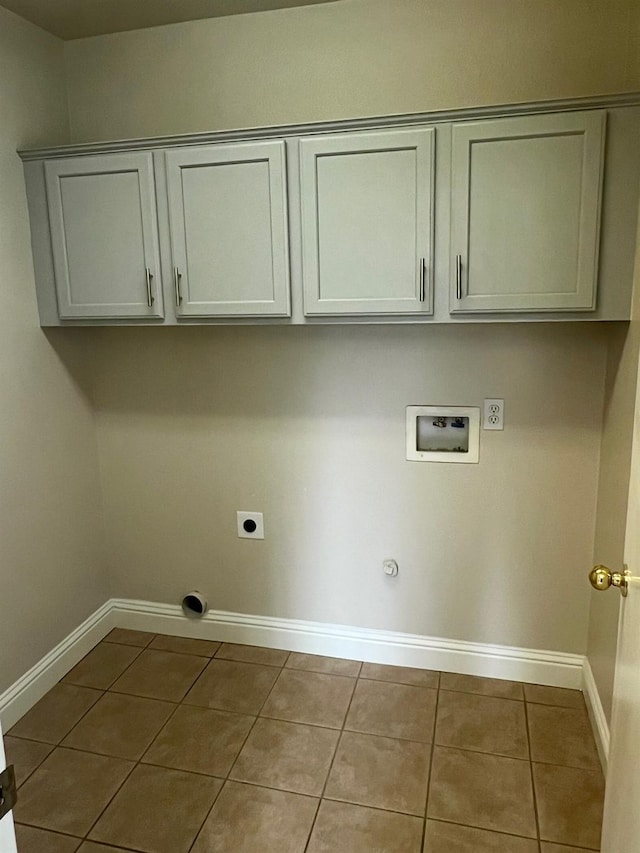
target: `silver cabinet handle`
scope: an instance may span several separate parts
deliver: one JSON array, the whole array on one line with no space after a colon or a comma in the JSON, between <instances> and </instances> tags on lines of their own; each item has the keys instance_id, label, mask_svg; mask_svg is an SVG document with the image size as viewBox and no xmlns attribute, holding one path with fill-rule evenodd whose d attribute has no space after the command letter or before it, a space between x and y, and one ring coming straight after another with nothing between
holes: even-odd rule
<instances>
[{"instance_id":1,"label":"silver cabinet handle","mask_svg":"<svg viewBox=\"0 0 640 853\"><path fill-rule=\"evenodd\" d=\"M174 280L175 296L176 306L180 307L183 301L180 284L182 276L177 266L174 269Z\"/></svg>"},{"instance_id":2,"label":"silver cabinet handle","mask_svg":"<svg viewBox=\"0 0 640 853\"><path fill-rule=\"evenodd\" d=\"M152 291L152 283L153 276L149 268L147 266L146 271L146 277L147 299L147 304L149 308L152 308L155 300Z\"/></svg>"},{"instance_id":3,"label":"silver cabinet handle","mask_svg":"<svg viewBox=\"0 0 640 853\"><path fill-rule=\"evenodd\" d=\"M456 298L461 301L462 298L462 255L458 254L456 257Z\"/></svg>"},{"instance_id":4,"label":"silver cabinet handle","mask_svg":"<svg viewBox=\"0 0 640 853\"><path fill-rule=\"evenodd\" d=\"M426 293L426 262L424 258L421 258L420 263L420 279L419 300L421 303L425 303Z\"/></svg>"}]
</instances>

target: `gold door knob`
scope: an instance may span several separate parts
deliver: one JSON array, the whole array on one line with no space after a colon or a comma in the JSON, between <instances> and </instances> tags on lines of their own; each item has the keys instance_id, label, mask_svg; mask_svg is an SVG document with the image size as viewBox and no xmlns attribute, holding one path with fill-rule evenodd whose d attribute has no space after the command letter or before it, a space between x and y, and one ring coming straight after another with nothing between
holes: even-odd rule
<instances>
[{"instance_id":1,"label":"gold door knob","mask_svg":"<svg viewBox=\"0 0 640 853\"><path fill-rule=\"evenodd\" d=\"M589 579L593 588L599 591L604 591L613 586L618 588L624 598L628 595L628 579L630 573L625 565L623 572L611 572L606 566L598 565L593 568L589 574Z\"/></svg>"}]
</instances>

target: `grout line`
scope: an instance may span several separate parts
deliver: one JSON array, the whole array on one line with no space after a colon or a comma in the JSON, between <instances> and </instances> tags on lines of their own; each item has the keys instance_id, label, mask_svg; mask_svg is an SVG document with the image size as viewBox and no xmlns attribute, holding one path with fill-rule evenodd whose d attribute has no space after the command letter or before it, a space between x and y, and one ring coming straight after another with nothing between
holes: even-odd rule
<instances>
[{"instance_id":1,"label":"grout line","mask_svg":"<svg viewBox=\"0 0 640 853\"><path fill-rule=\"evenodd\" d=\"M392 684L398 686L411 687L421 689L439 690L439 682L434 686L431 684L420 684L410 683L406 681L397 681L389 679L383 679L358 676L358 680L359 680L381 684ZM430 674L435 671L429 670Z\"/></svg>"},{"instance_id":2,"label":"grout line","mask_svg":"<svg viewBox=\"0 0 640 853\"><path fill-rule=\"evenodd\" d=\"M576 707L577 706L561 705L538 702L534 702L529 700L525 700L525 704L530 705L534 705L545 708L560 710L570 710L576 712L582 712L587 713L586 706Z\"/></svg>"},{"instance_id":3,"label":"grout line","mask_svg":"<svg viewBox=\"0 0 640 853\"><path fill-rule=\"evenodd\" d=\"M82 837L71 835L68 833L62 832L58 830L50 829L23 821L14 820L15 827L22 826L35 829L65 838L74 840L78 842L82 842Z\"/></svg>"},{"instance_id":4,"label":"grout line","mask_svg":"<svg viewBox=\"0 0 640 853\"><path fill-rule=\"evenodd\" d=\"M448 688L439 687L440 690L446 693L460 694L468 696L473 696L482 699L491 699L500 701L515 702L513 703L523 704L525 700L506 696L498 696L494 694L481 693L476 691L472 691L452 690Z\"/></svg>"},{"instance_id":5,"label":"grout line","mask_svg":"<svg viewBox=\"0 0 640 853\"><path fill-rule=\"evenodd\" d=\"M531 739L527 704L526 701L524 705L525 723L527 742L527 746L529 758L529 763L532 792L537 839L539 852L541 850L541 836L537 800L533 770L533 764L531 754Z\"/></svg>"},{"instance_id":6,"label":"grout line","mask_svg":"<svg viewBox=\"0 0 640 853\"><path fill-rule=\"evenodd\" d=\"M230 660L234 662L245 663L253 663L259 665L269 665L278 668L284 669L292 653L289 649L275 649L247 644L225 642L221 641L215 641L219 642L219 646L216 650L213 655L216 659L225 660ZM219 653L225 645L240 648L264 649L273 652L280 652L286 655L281 664L267 664L251 660L244 660L241 658L227 658Z\"/></svg>"},{"instance_id":7,"label":"grout line","mask_svg":"<svg viewBox=\"0 0 640 853\"><path fill-rule=\"evenodd\" d=\"M360 678L359 676L354 679L353 689L344 715L342 724L336 742L331 760L318 801L317 809L310 827L306 844L304 849L305 853L308 849L315 827L320 808L323 801L328 783L345 729L346 722L350 711ZM360 673L362 668L361 664Z\"/></svg>"},{"instance_id":8,"label":"grout line","mask_svg":"<svg viewBox=\"0 0 640 853\"><path fill-rule=\"evenodd\" d=\"M490 830L483 827L463 823L456 821L439 818L429 818L434 822L480 830L480 831L493 833L511 838L516 838L531 841L538 840L528 836L524 836L502 830ZM575 848L577 853L591 853L591 851L584 848Z\"/></svg>"},{"instance_id":9,"label":"grout line","mask_svg":"<svg viewBox=\"0 0 640 853\"><path fill-rule=\"evenodd\" d=\"M138 762L131 762L132 765L129 771L123 778L121 782L117 787L113 794L108 801L95 820L91 825L86 833L83 837L84 840L88 840L88 836L107 810L117 795L128 780L135 769L138 765ZM122 759L114 759L118 761ZM75 750L79 752L81 750ZM91 755L93 753L87 753Z\"/></svg>"},{"instance_id":10,"label":"grout line","mask_svg":"<svg viewBox=\"0 0 640 853\"><path fill-rule=\"evenodd\" d=\"M139 631L132 629L121 629L116 627L111 629L111 631L99 642L105 642L143 649L148 648L149 644L158 636L166 636L164 635L159 635L155 632ZM127 643L116 640L109 640L108 638L114 630L131 631L135 633L148 635L150 638L146 645L142 645L131 643Z\"/></svg>"},{"instance_id":11,"label":"grout line","mask_svg":"<svg viewBox=\"0 0 640 853\"><path fill-rule=\"evenodd\" d=\"M105 692L109 691L115 684L133 665L141 655L144 649L138 647L138 652L117 676L109 683L107 687L102 688L98 688L72 681L67 680L69 673L57 683L61 684L67 684L78 687L83 687L86 689L99 689ZM87 654L91 654L100 644L99 644ZM135 648L131 646L122 646L125 648ZM84 661L88 655L81 659Z\"/></svg>"},{"instance_id":12,"label":"grout line","mask_svg":"<svg viewBox=\"0 0 640 853\"><path fill-rule=\"evenodd\" d=\"M223 780L214 798L210 808L207 811L203 820L195 833L192 841L188 849L189 853L193 848L200 834L225 786L227 780Z\"/></svg>"},{"instance_id":13,"label":"grout line","mask_svg":"<svg viewBox=\"0 0 640 853\"><path fill-rule=\"evenodd\" d=\"M131 776L140 765L142 759L147 750L145 750L142 755L135 761L129 772L122 781L122 782L107 803L89 829L85 836L84 835L85 840L88 840L90 834L115 799ZM160 731L164 728L173 717L177 711L181 704L181 700L180 702L176 703L174 708L171 714L162 727ZM191 688L199 678L204 670L206 669L206 664L199 674L193 678L189 687L185 692L185 697ZM137 661L140 656L139 654L132 662L131 667L135 661ZM149 642L152 642L156 635L156 633ZM156 701L169 701L167 700L160 700L156 699ZM106 691L109 692L117 693L117 691ZM131 694L117 694L120 695L133 695ZM139 698L152 698L150 697L136 697ZM146 648L141 651L143 651L148 647L144 647ZM163 769L169 769L168 767Z\"/></svg>"},{"instance_id":14,"label":"grout line","mask_svg":"<svg viewBox=\"0 0 640 853\"><path fill-rule=\"evenodd\" d=\"M22 740L42 746L50 747L49 751L28 773L17 785L17 791L21 788L42 765L57 747L54 745L43 742L25 738L18 738L14 736L7 735L4 739L5 741L6 752L9 752L6 742L10 736L13 740ZM12 763L8 753L6 756L7 763Z\"/></svg>"},{"instance_id":15,"label":"grout line","mask_svg":"<svg viewBox=\"0 0 640 853\"><path fill-rule=\"evenodd\" d=\"M290 655L287 655L284 663L279 667L281 671L274 681L259 709L250 728L224 778L224 780L211 806L197 831L189 848L189 853L193 848L204 826L212 812L219 797L226 785L227 781L234 781L229 779L230 775L234 768L244 748L260 717L260 713L264 707L284 670L284 666Z\"/></svg>"},{"instance_id":16,"label":"grout line","mask_svg":"<svg viewBox=\"0 0 640 853\"><path fill-rule=\"evenodd\" d=\"M434 717L428 774L427 775L427 786L423 824L422 841L422 845L421 850L424 849L426 838L426 831L428 808L433 768L434 756L436 741L436 733L438 713L439 707L440 689L441 678L439 673L438 680L438 688L436 692L436 701L434 713Z\"/></svg>"},{"instance_id":17,"label":"grout line","mask_svg":"<svg viewBox=\"0 0 640 853\"><path fill-rule=\"evenodd\" d=\"M54 749L62 748L62 743L73 731L87 715L103 698L107 691L105 690L98 690L101 694L97 700L89 706L72 726L54 745ZM97 688L91 688L95 690Z\"/></svg>"},{"instance_id":18,"label":"grout line","mask_svg":"<svg viewBox=\"0 0 640 853\"><path fill-rule=\"evenodd\" d=\"M453 746L442 744L436 744L440 749L461 752L469 753L473 755L483 755L492 756L503 760L512 761L516 761L526 763L531 763L529 758L525 758L514 756L508 756L497 753L483 752L466 747Z\"/></svg>"},{"instance_id":19,"label":"grout line","mask_svg":"<svg viewBox=\"0 0 640 853\"><path fill-rule=\"evenodd\" d=\"M150 646L140 650L143 651L155 652L163 654L196 657L209 661L213 659L213 655L207 655L194 652L190 652L178 651L174 649L163 649Z\"/></svg>"},{"instance_id":20,"label":"grout line","mask_svg":"<svg viewBox=\"0 0 640 853\"><path fill-rule=\"evenodd\" d=\"M177 772L189 775L194 775L205 778L215 779L223 783L226 781L226 777L221 774L208 773L200 770L186 770L183 768L161 764L155 761L144 760L144 755L138 762L144 767L150 767Z\"/></svg>"},{"instance_id":21,"label":"grout line","mask_svg":"<svg viewBox=\"0 0 640 853\"><path fill-rule=\"evenodd\" d=\"M126 692L122 690L117 690L112 687L104 692L116 696L127 697L141 699L149 701L164 702L173 705L178 705L182 702L164 698L160 698L156 696L150 696L145 694Z\"/></svg>"}]
</instances>

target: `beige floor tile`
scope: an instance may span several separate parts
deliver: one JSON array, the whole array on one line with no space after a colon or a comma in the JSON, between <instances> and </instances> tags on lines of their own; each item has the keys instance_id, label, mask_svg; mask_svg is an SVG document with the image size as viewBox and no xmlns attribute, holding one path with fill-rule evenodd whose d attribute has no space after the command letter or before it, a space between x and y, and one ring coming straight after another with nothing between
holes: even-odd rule
<instances>
[{"instance_id":1,"label":"beige floor tile","mask_svg":"<svg viewBox=\"0 0 640 853\"><path fill-rule=\"evenodd\" d=\"M9 735L56 744L60 742L84 715L103 695L101 691L67 684L57 684L10 730Z\"/></svg>"},{"instance_id":2,"label":"beige floor tile","mask_svg":"<svg viewBox=\"0 0 640 853\"><path fill-rule=\"evenodd\" d=\"M130 694L150 698L180 702L207 664L207 659L198 656L151 650L145 650L111 688L115 692Z\"/></svg>"},{"instance_id":3,"label":"beige floor tile","mask_svg":"<svg viewBox=\"0 0 640 853\"><path fill-rule=\"evenodd\" d=\"M427 817L495 831L536 838L536 828L530 767L529 762L498 756L435 746L434 751Z\"/></svg>"},{"instance_id":4,"label":"beige floor tile","mask_svg":"<svg viewBox=\"0 0 640 853\"><path fill-rule=\"evenodd\" d=\"M248 738L230 774L231 779L248 782L298 793L319 796L322 792L329 770L339 735L336 730L260 718Z\"/></svg>"},{"instance_id":5,"label":"beige floor tile","mask_svg":"<svg viewBox=\"0 0 640 853\"><path fill-rule=\"evenodd\" d=\"M207 657L212 657L221 645L219 642L162 635L157 635L152 641L149 646L150 649L197 655Z\"/></svg>"},{"instance_id":6,"label":"beige floor tile","mask_svg":"<svg viewBox=\"0 0 640 853\"><path fill-rule=\"evenodd\" d=\"M432 689L379 681L359 680L351 704L345 725L346 729L359 732L431 743L433 738L437 691Z\"/></svg>"},{"instance_id":7,"label":"beige floor tile","mask_svg":"<svg viewBox=\"0 0 640 853\"><path fill-rule=\"evenodd\" d=\"M175 709L175 705L165 701L154 700L121 694L107 693L91 709L63 741L64 746L121 758L136 760L142 756Z\"/></svg>"},{"instance_id":8,"label":"beige floor tile","mask_svg":"<svg viewBox=\"0 0 640 853\"><path fill-rule=\"evenodd\" d=\"M425 840L423 853L538 853L538 844L536 840L517 837L459 825L428 820L426 826Z\"/></svg>"},{"instance_id":9,"label":"beige floor tile","mask_svg":"<svg viewBox=\"0 0 640 853\"><path fill-rule=\"evenodd\" d=\"M283 670L268 698L261 712L262 716L302 723L338 728L342 727L356 683L355 678L292 670Z\"/></svg>"},{"instance_id":10,"label":"beige floor tile","mask_svg":"<svg viewBox=\"0 0 640 853\"><path fill-rule=\"evenodd\" d=\"M15 768L17 787L21 786L36 768L40 765L53 749L54 745L7 736L4 741L6 756L6 763L9 765L13 764Z\"/></svg>"},{"instance_id":11,"label":"beige floor tile","mask_svg":"<svg viewBox=\"0 0 640 853\"><path fill-rule=\"evenodd\" d=\"M325 791L326 798L377 808L423 816L425 809L430 753L430 747L426 744L350 732L343 732Z\"/></svg>"},{"instance_id":12,"label":"beige floor tile","mask_svg":"<svg viewBox=\"0 0 640 853\"><path fill-rule=\"evenodd\" d=\"M563 707L581 709L585 707L582 691L563 688L551 687L540 685L525 684L524 689L526 702Z\"/></svg>"},{"instance_id":13,"label":"beige floor tile","mask_svg":"<svg viewBox=\"0 0 640 853\"><path fill-rule=\"evenodd\" d=\"M288 651L267 648L240 644L223 643L216 654L216 658L280 667L284 665L289 655Z\"/></svg>"},{"instance_id":14,"label":"beige floor tile","mask_svg":"<svg viewBox=\"0 0 640 853\"><path fill-rule=\"evenodd\" d=\"M98 645L65 676L63 682L106 690L110 687L135 659L139 655L141 650L137 647L105 642Z\"/></svg>"},{"instance_id":15,"label":"beige floor tile","mask_svg":"<svg viewBox=\"0 0 640 853\"><path fill-rule=\"evenodd\" d=\"M597 770L601 767L591 727L586 710L563 708L533 704L528 706L528 719L532 761Z\"/></svg>"},{"instance_id":16,"label":"beige floor tile","mask_svg":"<svg viewBox=\"0 0 640 853\"><path fill-rule=\"evenodd\" d=\"M578 848L574 846L568 846L551 843L543 842L541 844L541 853L593 853L585 848Z\"/></svg>"},{"instance_id":17,"label":"beige floor tile","mask_svg":"<svg viewBox=\"0 0 640 853\"><path fill-rule=\"evenodd\" d=\"M136 853L136 851L131 851L125 848L120 847L116 848L108 845L98 844L99 843L85 841L79 849L77 853Z\"/></svg>"},{"instance_id":18,"label":"beige floor tile","mask_svg":"<svg viewBox=\"0 0 640 853\"><path fill-rule=\"evenodd\" d=\"M360 675L361 678L391 682L431 688L437 688L439 683L439 673L434 671L416 668L367 663L363 663Z\"/></svg>"},{"instance_id":19,"label":"beige floor tile","mask_svg":"<svg viewBox=\"0 0 640 853\"><path fill-rule=\"evenodd\" d=\"M143 762L181 770L196 772L222 777L226 777L255 721L255 717L192 706L181 705L142 758Z\"/></svg>"},{"instance_id":20,"label":"beige floor tile","mask_svg":"<svg viewBox=\"0 0 640 853\"><path fill-rule=\"evenodd\" d=\"M540 828L541 839L571 846L598 849L600 844L604 788L604 782L601 772L533 763L533 769Z\"/></svg>"},{"instance_id":21,"label":"beige floor tile","mask_svg":"<svg viewBox=\"0 0 640 853\"><path fill-rule=\"evenodd\" d=\"M118 759L66 749L57 748L22 786L15 810L16 821L72 835L82 836L86 834L133 767L133 763Z\"/></svg>"},{"instance_id":22,"label":"beige floor tile","mask_svg":"<svg viewBox=\"0 0 640 853\"><path fill-rule=\"evenodd\" d=\"M185 698L184 703L254 715L258 713L280 673L280 669L273 667L233 661L221 660L214 658Z\"/></svg>"},{"instance_id":23,"label":"beige floor tile","mask_svg":"<svg viewBox=\"0 0 640 853\"><path fill-rule=\"evenodd\" d=\"M114 628L104 639L104 641L114 643L136 646L143 648L149 645L156 635L152 633L120 628Z\"/></svg>"},{"instance_id":24,"label":"beige floor tile","mask_svg":"<svg viewBox=\"0 0 640 853\"><path fill-rule=\"evenodd\" d=\"M234 782L227 782L224 787L203 827L193 848L192 853L269 853L303 853L318 806L318 800L310 797Z\"/></svg>"},{"instance_id":25,"label":"beige floor tile","mask_svg":"<svg viewBox=\"0 0 640 853\"><path fill-rule=\"evenodd\" d=\"M285 667L300 670L309 671L335 675L340 675L354 677L358 677L362 665L361 662L345 659L328 657L317 655L291 652Z\"/></svg>"},{"instance_id":26,"label":"beige floor tile","mask_svg":"<svg viewBox=\"0 0 640 853\"><path fill-rule=\"evenodd\" d=\"M348 851L352 853L419 853L421 848L423 822L421 818L403 814L398 814L345 803L323 800L319 812L308 848L306 853L337 853L337 851Z\"/></svg>"},{"instance_id":27,"label":"beige floor tile","mask_svg":"<svg viewBox=\"0 0 640 853\"><path fill-rule=\"evenodd\" d=\"M442 672L440 679L440 689L454 691L477 694L507 699L520 700L524 699L523 687L522 683L499 679Z\"/></svg>"},{"instance_id":28,"label":"beige floor tile","mask_svg":"<svg viewBox=\"0 0 640 853\"><path fill-rule=\"evenodd\" d=\"M81 839L55 833L33 827L16 824L15 828L17 844L19 853L75 853L81 843Z\"/></svg>"},{"instance_id":29,"label":"beige floor tile","mask_svg":"<svg viewBox=\"0 0 640 853\"><path fill-rule=\"evenodd\" d=\"M467 693L441 691L439 697L435 741L439 745L490 753L516 758L529 759L524 702Z\"/></svg>"},{"instance_id":30,"label":"beige floor tile","mask_svg":"<svg viewBox=\"0 0 640 853\"><path fill-rule=\"evenodd\" d=\"M89 840L156 853L187 853L190 848L222 785L222 781L209 777L161 768L139 765L132 774L91 831Z\"/></svg>"}]
</instances>

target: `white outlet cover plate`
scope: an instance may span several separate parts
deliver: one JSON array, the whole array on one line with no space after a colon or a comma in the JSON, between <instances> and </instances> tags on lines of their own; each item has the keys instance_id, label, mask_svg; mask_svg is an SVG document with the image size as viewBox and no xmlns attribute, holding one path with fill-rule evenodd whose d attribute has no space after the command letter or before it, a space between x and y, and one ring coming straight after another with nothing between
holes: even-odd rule
<instances>
[{"instance_id":1,"label":"white outlet cover plate","mask_svg":"<svg viewBox=\"0 0 640 853\"><path fill-rule=\"evenodd\" d=\"M252 511L237 511L237 534L239 538L258 539L264 539L264 524L263 513ZM255 522L256 528L253 532L249 532L244 529L244 524L247 520L251 520Z\"/></svg>"},{"instance_id":2,"label":"white outlet cover plate","mask_svg":"<svg viewBox=\"0 0 640 853\"><path fill-rule=\"evenodd\" d=\"M483 409L483 430L504 430L504 399L494 398L488 398L484 400Z\"/></svg>"}]
</instances>

